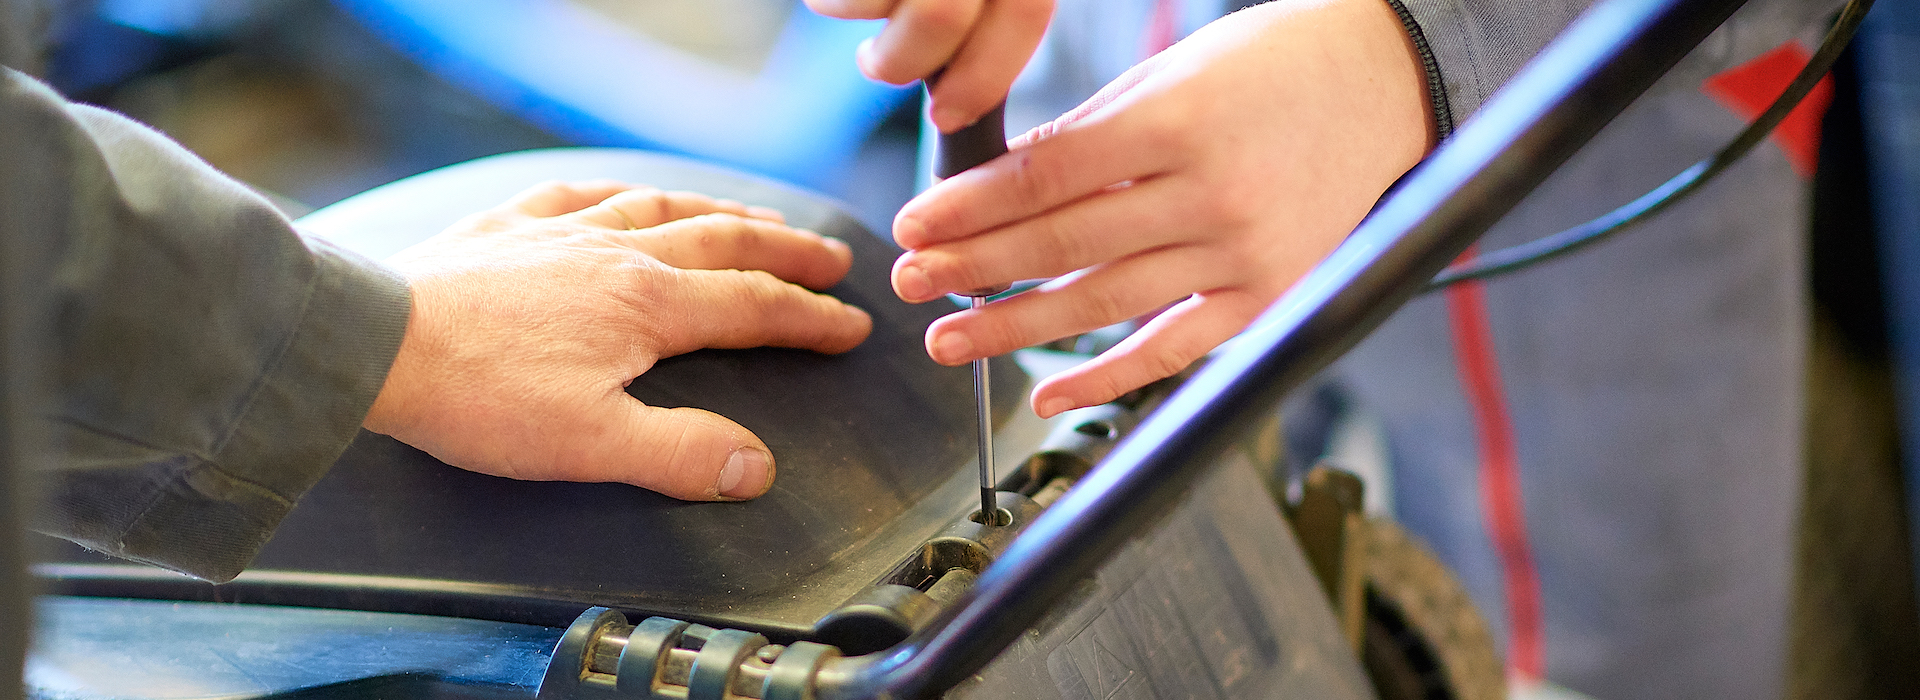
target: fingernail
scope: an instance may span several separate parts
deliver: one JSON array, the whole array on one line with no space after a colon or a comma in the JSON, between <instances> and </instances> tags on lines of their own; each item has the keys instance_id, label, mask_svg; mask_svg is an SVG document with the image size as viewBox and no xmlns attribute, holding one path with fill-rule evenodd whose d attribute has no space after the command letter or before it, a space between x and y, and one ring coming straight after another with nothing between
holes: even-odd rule
<instances>
[{"instance_id":1,"label":"fingernail","mask_svg":"<svg viewBox=\"0 0 1920 700\"><path fill-rule=\"evenodd\" d=\"M910 217L901 217L895 221L894 232L895 242L905 248L910 249L928 244L929 235L926 226L916 218Z\"/></svg>"},{"instance_id":2,"label":"fingernail","mask_svg":"<svg viewBox=\"0 0 1920 700\"><path fill-rule=\"evenodd\" d=\"M950 331L940 334L935 340L933 350L934 358L938 361L952 363L957 363L968 359L973 351L973 342L963 333Z\"/></svg>"},{"instance_id":3,"label":"fingernail","mask_svg":"<svg viewBox=\"0 0 1920 700\"><path fill-rule=\"evenodd\" d=\"M903 300L910 302L919 302L927 300L935 296L933 285L929 276L919 267L915 265L908 265L901 268L898 277L898 286L897 291Z\"/></svg>"},{"instance_id":4,"label":"fingernail","mask_svg":"<svg viewBox=\"0 0 1920 700\"><path fill-rule=\"evenodd\" d=\"M843 240L831 237L821 236L824 245L843 257L850 258L851 254L850 246Z\"/></svg>"},{"instance_id":5,"label":"fingernail","mask_svg":"<svg viewBox=\"0 0 1920 700\"><path fill-rule=\"evenodd\" d=\"M771 456L758 448L744 447L732 452L720 474L718 485L720 495L728 498L745 499L756 497L766 491L769 485Z\"/></svg>"},{"instance_id":6,"label":"fingernail","mask_svg":"<svg viewBox=\"0 0 1920 700\"><path fill-rule=\"evenodd\" d=\"M867 78L878 80L875 69L873 53L875 49L875 39L870 37L862 41L857 45L855 53L856 65Z\"/></svg>"},{"instance_id":7,"label":"fingernail","mask_svg":"<svg viewBox=\"0 0 1920 700\"><path fill-rule=\"evenodd\" d=\"M934 108L930 113L930 118L938 129L943 133L950 133L968 125L962 112L955 107L942 105Z\"/></svg>"},{"instance_id":8,"label":"fingernail","mask_svg":"<svg viewBox=\"0 0 1920 700\"><path fill-rule=\"evenodd\" d=\"M1074 407L1073 403L1070 399L1057 397L1042 402L1039 412L1040 417L1045 418L1050 418Z\"/></svg>"}]
</instances>

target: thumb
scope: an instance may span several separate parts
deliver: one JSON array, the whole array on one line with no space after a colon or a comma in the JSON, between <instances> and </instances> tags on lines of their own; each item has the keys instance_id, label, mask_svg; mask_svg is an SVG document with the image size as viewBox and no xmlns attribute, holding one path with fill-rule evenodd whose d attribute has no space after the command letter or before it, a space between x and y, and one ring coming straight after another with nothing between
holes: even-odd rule
<instances>
[{"instance_id":1,"label":"thumb","mask_svg":"<svg viewBox=\"0 0 1920 700\"><path fill-rule=\"evenodd\" d=\"M621 393L612 397L622 408L602 414L618 423L603 433L614 439L603 440L588 458L589 465L578 465L600 473L575 480L624 482L684 500L703 501L752 499L769 490L776 470L769 448L745 427L712 412L694 408L665 408L648 406Z\"/></svg>"}]
</instances>

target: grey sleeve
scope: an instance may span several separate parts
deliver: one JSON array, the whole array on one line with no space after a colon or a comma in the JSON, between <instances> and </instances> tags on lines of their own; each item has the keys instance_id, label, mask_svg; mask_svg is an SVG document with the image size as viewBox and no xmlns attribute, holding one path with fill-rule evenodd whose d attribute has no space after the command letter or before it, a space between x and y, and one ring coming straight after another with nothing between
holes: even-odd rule
<instances>
[{"instance_id":1,"label":"grey sleeve","mask_svg":"<svg viewBox=\"0 0 1920 700\"><path fill-rule=\"evenodd\" d=\"M1441 139L1446 137L1528 61L1592 3L1587 0L1386 0L1406 27L1427 72L1429 93Z\"/></svg>"},{"instance_id":2,"label":"grey sleeve","mask_svg":"<svg viewBox=\"0 0 1920 700\"><path fill-rule=\"evenodd\" d=\"M0 167L17 171L5 182L34 190L24 211L3 212L9 237L28 231L42 237L35 275L43 278L51 385L40 416L54 439L54 455L36 468L42 498L30 526L100 551L222 582L240 573L282 518L350 443L385 378L406 326L411 306L405 281L380 265L298 234L269 203L151 130L103 110L67 103L45 86L8 69L0 82L0 121L25 151Z\"/></svg>"}]
</instances>

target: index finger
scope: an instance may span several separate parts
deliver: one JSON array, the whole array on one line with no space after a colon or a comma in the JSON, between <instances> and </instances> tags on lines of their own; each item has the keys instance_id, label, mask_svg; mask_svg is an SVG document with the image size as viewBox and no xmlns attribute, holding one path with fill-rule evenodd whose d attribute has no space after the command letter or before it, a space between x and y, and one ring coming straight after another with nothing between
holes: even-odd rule
<instances>
[{"instance_id":1,"label":"index finger","mask_svg":"<svg viewBox=\"0 0 1920 700\"><path fill-rule=\"evenodd\" d=\"M912 250L963 238L1036 215L1096 193L1111 186L1160 174L1171 161L1171 148L1154 142L1165 139L1139 123L1143 120L1095 116L1068 124L1047 137L1032 140L989 162L941 181L904 205L894 220L894 238L901 247Z\"/></svg>"},{"instance_id":2,"label":"index finger","mask_svg":"<svg viewBox=\"0 0 1920 700\"><path fill-rule=\"evenodd\" d=\"M755 270L674 270L679 282L668 288L672 294L665 307L681 315L672 332L660 338L662 356L671 356L703 348L735 349L765 346L803 349L832 354L851 350L870 334L873 320L866 312L831 297L783 281L766 272Z\"/></svg>"},{"instance_id":3,"label":"index finger","mask_svg":"<svg viewBox=\"0 0 1920 700\"><path fill-rule=\"evenodd\" d=\"M619 230L644 229L670 222L713 213L720 213L777 220L778 214L766 215L770 210L763 207L749 207L738 201L714 198L704 194L688 191L668 191L652 187L638 187L617 193L592 206L581 209L567 216L601 227Z\"/></svg>"},{"instance_id":4,"label":"index finger","mask_svg":"<svg viewBox=\"0 0 1920 700\"><path fill-rule=\"evenodd\" d=\"M724 214L708 214L635 231L614 231L606 233L607 240L640 251L676 268L720 270L728 269L765 270L782 279L815 289L825 289L839 283L849 271L852 261L850 248L843 242L827 238L811 231L791 228L778 223Z\"/></svg>"}]
</instances>

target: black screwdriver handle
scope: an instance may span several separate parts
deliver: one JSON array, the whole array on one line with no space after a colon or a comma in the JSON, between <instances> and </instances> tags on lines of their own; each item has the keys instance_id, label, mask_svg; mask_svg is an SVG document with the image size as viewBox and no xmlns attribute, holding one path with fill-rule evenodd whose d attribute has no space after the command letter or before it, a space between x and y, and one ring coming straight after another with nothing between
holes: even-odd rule
<instances>
[{"instance_id":1,"label":"black screwdriver handle","mask_svg":"<svg viewBox=\"0 0 1920 700\"><path fill-rule=\"evenodd\" d=\"M934 164L934 174L936 178L944 179L987 162L1007 152L1005 133L1005 105L1004 100L976 121L950 134L937 134Z\"/></svg>"},{"instance_id":2,"label":"black screwdriver handle","mask_svg":"<svg viewBox=\"0 0 1920 700\"><path fill-rule=\"evenodd\" d=\"M973 123L949 134L935 132L934 176L939 179L947 178L987 162L1007 152L1005 136L1005 102L1002 101ZM957 293L963 296L979 298L991 296L1005 291L1010 287L1001 286Z\"/></svg>"}]
</instances>

